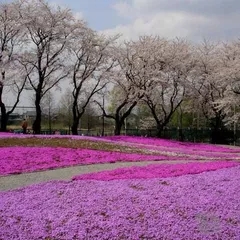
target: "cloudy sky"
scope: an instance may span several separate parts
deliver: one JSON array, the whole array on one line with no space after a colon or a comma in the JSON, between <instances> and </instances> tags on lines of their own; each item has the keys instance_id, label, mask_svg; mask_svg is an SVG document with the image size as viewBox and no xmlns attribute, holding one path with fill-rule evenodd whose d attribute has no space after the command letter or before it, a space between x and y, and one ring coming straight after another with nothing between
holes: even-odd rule
<instances>
[{"instance_id":1,"label":"cloudy sky","mask_svg":"<svg viewBox=\"0 0 240 240\"><path fill-rule=\"evenodd\" d=\"M192 41L200 41L204 39L215 40L224 40L235 39L240 36L240 0L56 0L50 1L69 7L77 14L83 17L93 29L109 34L117 33L121 33L125 39L133 39L145 34L159 35L166 38L182 37Z\"/></svg>"},{"instance_id":2,"label":"cloudy sky","mask_svg":"<svg viewBox=\"0 0 240 240\"><path fill-rule=\"evenodd\" d=\"M204 39L218 41L236 39L240 37L240 0L47 0L51 3L64 6L71 9L78 15L84 18L88 23L91 28L109 34L122 33L122 38L129 39L136 39L138 36L148 34L169 38L181 37L186 38L191 41L198 42ZM2 2L9 2L12 0L0 0Z\"/></svg>"}]
</instances>

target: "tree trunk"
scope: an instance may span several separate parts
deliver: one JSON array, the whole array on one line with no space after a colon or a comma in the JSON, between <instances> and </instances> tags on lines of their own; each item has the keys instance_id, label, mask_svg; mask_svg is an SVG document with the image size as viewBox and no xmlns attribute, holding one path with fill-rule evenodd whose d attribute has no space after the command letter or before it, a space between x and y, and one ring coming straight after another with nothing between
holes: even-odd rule
<instances>
[{"instance_id":1,"label":"tree trunk","mask_svg":"<svg viewBox=\"0 0 240 240\"><path fill-rule=\"evenodd\" d=\"M2 101L3 85L2 81L1 83L0 81L0 99L1 115L1 130L2 132L6 132L7 130L7 126L8 116L6 112L6 108L4 103ZM4 73L2 73L2 77L4 80Z\"/></svg>"},{"instance_id":2,"label":"tree trunk","mask_svg":"<svg viewBox=\"0 0 240 240\"><path fill-rule=\"evenodd\" d=\"M73 135L78 135L78 129L80 118L79 114L78 113L78 104L77 97L79 95L76 95L75 97L74 95L74 100L72 108L73 119L72 128L71 126L72 134Z\"/></svg>"},{"instance_id":3,"label":"tree trunk","mask_svg":"<svg viewBox=\"0 0 240 240\"><path fill-rule=\"evenodd\" d=\"M79 118L75 118L74 120L73 118L73 123L71 128L72 132L72 135L78 135L78 127L80 119Z\"/></svg>"},{"instance_id":4,"label":"tree trunk","mask_svg":"<svg viewBox=\"0 0 240 240\"><path fill-rule=\"evenodd\" d=\"M119 116L115 118L115 124L114 135L117 136L121 135L121 130L124 122L124 118L120 118Z\"/></svg>"},{"instance_id":5,"label":"tree trunk","mask_svg":"<svg viewBox=\"0 0 240 240\"><path fill-rule=\"evenodd\" d=\"M225 139L226 135L225 137L223 133L224 128L223 130L224 125L223 123L223 119L220 115L216 115L215 118L214 118L211 120L212 124L211 123L213 130L212 129L211 143L216 144L223 144L225 143Z\"/></svg>"},{"instance_id":6,"label":"tree trunk","mask_svg":"<svg viewBox=\"0 0 240 240\"><path fill-rule=\"evenodd\" d=\"M160 138L162 137L163 125L161 123L157 123L157 137Z\"/></svg>"},{"instance_id":7,"label":"tree trunk","mask_svg":"<svg viewBox=\"0 0 240 240\"><path fill-rule=\"evenodd\" d=\"M32 130L33 128L33 133L36 134L41 134L41 107L40 105L41 97L40 93L37 93L36 96L35 104L36 110L36 118L34 122L33 123Z\"/></svg>"},{"instance_id":8,"label":"tree trunk","mask_svg":"<svg viewBox=\"0 0 240 240\"><path fill-rule=\"evenodd\" d=\"M6 108L4 103L1 103L1 130L2 132L6 132L7 130L8 114L6 112Z\"/></svg>"},{"instance_id":9,"label":"tree trunk","mask_svg":"<svg viewBox=\"0 0 240 240\"><path fill-rule=\"evenodd\" d=\"M114 134L115 136L119 136L121 133L121 131L122 125L120 121L115 121L115 125Z\"/></svg>"}]
</instances>

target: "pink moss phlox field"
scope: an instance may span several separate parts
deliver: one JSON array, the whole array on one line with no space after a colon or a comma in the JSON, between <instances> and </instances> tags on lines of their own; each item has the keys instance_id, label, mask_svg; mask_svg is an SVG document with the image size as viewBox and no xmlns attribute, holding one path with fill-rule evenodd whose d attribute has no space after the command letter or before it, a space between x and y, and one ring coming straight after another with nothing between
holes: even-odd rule
<instances>
[{"instance_id":1,"label":"pink moss phlox field","mask_svg":"<svg viewBox=\"0 0 240 240\"><path fill-rule=\"evenodd\" d=\"M167 154L171 153L172 155L187 156L191 158L208 159L220 159L233 160L240 159L240 148L233 148L229 147L210 144L194 143L186 142L182 142L170 140L155 138L138 137L120 136L113 136L109 137L105 137L106 139L111 140L116 143L125 144L131 144L132 146L139 147L142 149L148 149L154 151L155 153L160 152Z\"/></svg>"},{"instance_id":2,"label":"pink moss phlox field","mask_svg":"<svg viewBox=\"0 0 240 240\"><path fill-rule=\"evenodd\" d=\"M111 140L114 142L124 142L135 143L145 145L150 145L156 147L161 147L175 149L175 148L180 149L186 149L208 151L213 152L232 152L232 153L236 152L240 153L240 148L234 149L226 146L222 146L210 144L196 143L186 142L182 142L173 140L169 140L157 138L143 137L120 136L111 136L109 137L103 137L106 139Z\"/></svg>"},{"instance_id":3,"label":"pink moss phlox field","mask_svg":"<svg viewBox=\"0 0 240 240\"><path fill-rule=\"evenodd\" d=\"M152 147L156 149L171 149L182 150L184 149L189 150L196 151L215 152L240 153L240 148L231 148L231 147L208 144L199 143L183 142L172 140L163 139L157 138L146 137L126 136L113 136L101 137L83 136L77 135L79 136L67 135L42 135L24 134L2 133L0 131L0 139L3 138L50 138L48 139L55 138L59 138L82 139L98 141L102 141L118 143L125 144L127 143L134 146L135 144L140 145L143 147L145 146L150 148Z\"/></svg>"},{"instance_id":4,"label":"pink moss phlox field","mask_svg":"<svg viewBox=\"0 0 240 240\"><path fill-rule=\"evenodd\" d=\"M136 147L142 150L143 154L132 153L110 152L111 151L84 149L75 149L59 147L58 148L48 147L0 147L0 175L4 175L16 173L29 172L40 170L44 170L63 167L100 163L107 163L123 161L149 161L153 160L157 161L168 160L185 160L189 161L200 160L240 160L240 155L239 148L233 149L231 148L207 144L193 144L154 138L136 137L121 136L115 137L98 137L78 136L56 135L37 135L37 136L26 134L27 135L21 134L1 133L0 138L23 138L27 137L38 138L66 138L99 141L105 141L110 142L128 147Z\"/></svg>"},{"instance_id":5,"label":"pink moss phlox field","mask_svg":"<svg viewBox=\"0 0 240 240\"><path fill-rule=\"evenodd\" d=\"M211 171L223 168L234 167L240 164L236 162L222 161L217 161L215 162L211 162L201 163L195 162L191 163L175 164L153 164L146 166L136 166L125 168L121 168L113 170L104 171L93 173L84 174L77 176L72 179L76 180L83 180L90 179L107 181L111 180L122 179L140 179L161 178L174 177L189 174L196 174L207 171Z\"/></svg>"},{"instance_id":6,"label":"pink moss phlox field","mask_svg":"<svg viewBox=\"0 0 240 240\"><path fill-rule=\"evenodd\" d=\"M240 166L192 175L186 175L178 177L146 179L131 179L107 181L98 181L92 180L65 182L61 181L41 184L13 191L0 192L0 239L17 239L21 240L32 239L62 239L66 240L79 239L89 239L93 240L106 239L116 240L121 239L150 239L157 240L161 239L170 240L177 239L191 240L195 239L208 240L239 240L240 232L240 206L239 202L240 196Z\"/></svg>"},{"instance_id":7,"label":"pink moss phlox field","mask_svg":"<svg viewBox=\"0 0 240 240\"><path fill-rule=\"evenodd\" d=\"M82 136L83 139L103 141L109 141L118 144L135 147L141 148L143 151L145 148L146 152L153 152L156 154L162 154L170 156L178 156L179 160L183 157L193 160L200 159L211 159L240 160L240 147L233 148L226 146L222 146L210 144L183 142L173 140L169 140L157 138L140 137L132 136L121 136L101 137L95 138L97 137L92 137Z\"/></svg>"},{"instance_id":8,"label":"pink moss phlox field","mask_svg":"<svg viewBox=\"0 0 240 240\"><path fill-rule=\"evenodd\" d=\"M106 163L124 161L130 161L128 162L137 161L164 160L169 160L169 156L159 155L152 155L129 153L113 152L97 150L85 149L78 149L45 147L2 147L0 150L0 175L5 175L14 173L29 172L39 170L43 170L62 167L81 165L91 164L98 163ZM174 159L178 161L179 157L171 157L170 159L174 160Z\"/></svg>"}]
</instances>

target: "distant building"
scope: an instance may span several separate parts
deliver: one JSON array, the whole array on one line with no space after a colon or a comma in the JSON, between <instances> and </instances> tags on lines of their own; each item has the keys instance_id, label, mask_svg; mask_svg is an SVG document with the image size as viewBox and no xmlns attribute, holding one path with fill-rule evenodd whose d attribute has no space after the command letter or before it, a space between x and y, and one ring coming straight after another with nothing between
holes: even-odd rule
<instances>
[{"instance_id":1,"label":"distant building","mask_svg":"<svg viewBox=\"0 0 240 240\"><path fill-rule=\"evenodd\" d=\"M25 112L24 112L22 116L24 117L22 118L30 119L34 119L36 116L36 111L27 111Z\"/></svg>"}]
</instances>

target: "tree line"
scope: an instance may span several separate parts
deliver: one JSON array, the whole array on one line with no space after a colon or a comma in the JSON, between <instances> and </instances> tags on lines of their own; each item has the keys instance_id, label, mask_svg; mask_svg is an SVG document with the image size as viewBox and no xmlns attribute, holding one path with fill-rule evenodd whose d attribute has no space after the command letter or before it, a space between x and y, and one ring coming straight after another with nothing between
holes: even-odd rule
<instances>
[{"instance_id":1,"label":"tree line","mask_svg":"<svg viewBox=\"0 0 240 240\"><path fill-rule=\"evenodd\" d=\"M68 85L68 90L71 94L71 100L68 104L68 108L71 108L72 122L71 130L74 135L78 134L79 123L90 104L94 103L102 113L103 117L113 119L115 126L115 135L119 135L126 119L137 107L148 109L149 115L141 125L147 127L156 127L160 137L163 130L169 123L175 112L180 108L183 112L201 113L211 124L214 131L224 128L228 124L239 120L238 101L240 90L240 41L222 42L212 42L205 40L198 44L194 44L184 39L168 39L157 36L142 36L135 40L120 42L118 36L106 36L91 29L84 20L77 18L71 10L63 7L50 5L46 0L20 0L0 5L0 66L1 72L0 87L1 131L7 131L7 125L9 116L14 110L26 92L31 90L34 94L33 100L36 111L36 117L33 123L33 131L36 135L41 133L42 111L42 103L50 91ZM7 111L5 101L9 95L9 91L13 91L14 105ZM98 97L102 95L105 102Z\"/></svg>"}]
</instances>

